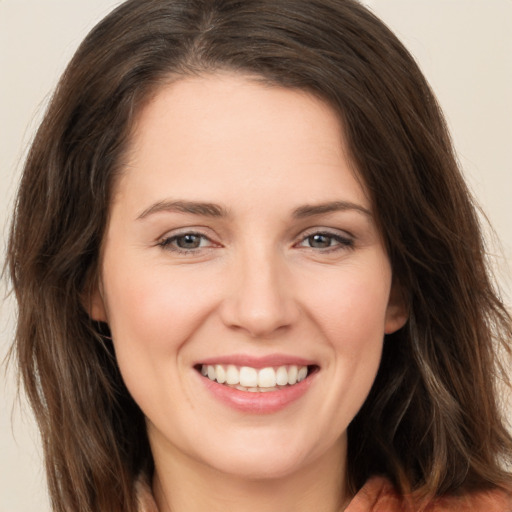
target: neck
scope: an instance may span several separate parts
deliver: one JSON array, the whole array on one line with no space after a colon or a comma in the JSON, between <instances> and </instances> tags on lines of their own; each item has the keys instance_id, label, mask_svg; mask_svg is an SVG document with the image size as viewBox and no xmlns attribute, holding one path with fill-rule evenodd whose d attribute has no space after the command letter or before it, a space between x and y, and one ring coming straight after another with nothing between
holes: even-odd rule
<instances>
[{"instance_id":1,"label":"neck","mask_svg":"<svg viewBox=\"0 0 512 512\"><path fill-rule=\"evenodd\" d=\"M273 512L277 510L299 512L313 511L320 512L340 512L347 504L348 498L345 488L345 442L340 442L340 446L334 447L333 450L299 470L278 478L249 479L234 475L228 475L194 460L189 459L183 454L162 460L155 459L155 474L153 482L153 489L157 505L160 512L230 512Z\"/></svg>"}]
</instances>

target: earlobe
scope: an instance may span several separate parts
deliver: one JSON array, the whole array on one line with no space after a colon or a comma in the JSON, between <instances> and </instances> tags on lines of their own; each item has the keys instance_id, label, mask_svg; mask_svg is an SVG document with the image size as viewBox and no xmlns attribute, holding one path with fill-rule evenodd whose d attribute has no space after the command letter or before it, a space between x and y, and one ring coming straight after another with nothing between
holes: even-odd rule
<instances>
[{"instance_id":1,"label":"earlobe","mask_svg":"<svg viewBox=\"0 0 512 512\"><path fill-rule=\"evenodd\" d=\"M408 319L408 308L401 287L395 283L393 283L386 312L385 326L384 330L385 334L391 334L404 326Z\"/></svg>"},{"instance_id":2,"label":"earlobe","mask_svg":"<svg viewBox=\"0 0 512 512\"><path fill-rule=\"evenodd\" d=\"M97 289L90 298L90 305L88 309L89 316L96 321L108 323L107 317L104 305L103 299Z\"/></svg>"},{"instance_id":3,"label":"earlobe","mask_svg":"<svg viewBox=\"0 0 512 512\"><path fill-rule=\"evenodd\" d=\"M82 301L85 309L91 319L95 321L108 323L105 305L104 302L101 284L100 282L96 282L90 286L89 285L84 293Z\"/></svg>"}]
</instances>

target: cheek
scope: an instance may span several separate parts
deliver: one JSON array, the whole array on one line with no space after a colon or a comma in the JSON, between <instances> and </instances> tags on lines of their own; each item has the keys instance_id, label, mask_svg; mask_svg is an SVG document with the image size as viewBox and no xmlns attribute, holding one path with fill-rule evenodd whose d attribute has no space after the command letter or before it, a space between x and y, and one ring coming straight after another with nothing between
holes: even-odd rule
<instances>
[{"instance_id":1,"label":"cheek","mask_svg":"<svg viewBox=\"0 0 512 512\"><path fill-rule=\"evenodd\" d=\"M164 268L151 266L147 269L140 267L135 272L106 272L111 277L105 284L105 292L108 318L113 335L119 334L120 338L132 343L139 343L145 340L154 345L163 337L167 347L171 340L182 338L194 324L208 312L214 297L203 288L199 294L193 280Z\"/></svg>"},{"instance_id":2,"label":"cheek","mask_svg":"<svg viewBox=\"0 0 512 512\"><path fill-rule=\"evenodd\" d=\"M148 417L152 417L165 404L177 405L176 399L188 396L183 387L183 376L189 367L180 363L186 356L187 342L207 318L215 300L212 290L201 289L201 293L195 288L199 283L167 267L156 265L139 266L135 272L135 264L132 268L106 267L104 275L109 277L104 284L107 313L117 360L123 379L131 395ZM194 402L189 396L188 402Z\"/></svg>"},{"instance_id":3,"label":"cheek","mask_svg":"<svg viewBox=\"0 0 512 512\"><path fill-rule=\"evenodd\" d=\"M329 285L321 288L317 288L316 292L310 293L309 299L310 303L309 309L314 316L316 322L333 345L348 354L352 353L356 356L368 345L382 342L384 335L391 277L389 272L372 272L367 269L356 269L331 276L329 280L324 281Z\"/></svg>"},{"instance_id":4,"label":"cheek","mask_svg":"<svg viewBox=\"0 0 512 512\"><path fill-rule=\"evenodd\" d=\"M106 309L116 353L116 357L124 379L128 386L135 384L135 389L130 389L134 395L151 385L151 381L163 377L160 368L164 361L173 361L182 356L182 347L209 314L215 302L213 291L202 288L200 294L196 288L197 282L168 268L156 265L138 266L137 270L130 268L123 269L106 266L104 275L109 277L104 283ZM165 383L160 382L161 388L166 388Z\"/></svg>"},{"instance_id":5,"label":"cheek","mask_svg":"<svg viewBox=\"0 0 512 512\"><path fill-rule=\"evenodd\" d=\"M325 394L326 399L322 407L334 428L344 430L357 413L367 397L379 368L383 344L386 314L391 277L391 273L384 267L379 272L372 272L369 265L365 271L353 268L326 281L330 284L320 292L310 294L310 311L328 346L331 356L325 373L331 376L326 385Z\"/></svg>"}]
</instances>

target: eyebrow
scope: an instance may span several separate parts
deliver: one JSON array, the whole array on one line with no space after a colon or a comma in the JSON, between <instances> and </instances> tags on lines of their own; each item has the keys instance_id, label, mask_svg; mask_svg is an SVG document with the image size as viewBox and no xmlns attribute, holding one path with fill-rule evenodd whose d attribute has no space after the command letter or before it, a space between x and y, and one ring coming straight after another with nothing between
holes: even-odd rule
<instances>
[{"instance_id":1,"label":"eyebrow","mask_svg":"<svg viewBox=\"0 0 512 512\"><path fill-rule=\"evenodd\" d=\"M155 203L138 215L137 220L143 219L153 214L164 211L169 212L173 212L186 213L211 217L224 217L228 216L228 211L219 205L213 203L188 201L178 200L174 201L170 200L163 200Z\"/></svg>"},{"instance_id":2,"label":"eyebrow","mask_svg":"<svg viewBox=\"0 0 512 512\"><path fill-rule=\"evenodd\" d=\"M228 211L223 207L214 203L177 200L163 200L155 203L138 215L137 221L159 212L173 212L184 213L212 217L228 217ZM345 201L330 201L332 202L322 203L315 205L304 205L295 209L292 214L293 218L300 219L330 213L341 211L356 211L372 218L372 213L366 208L356 203Z\"/></svg>"},{"instance_id":3,"label":"eyebrow","mask_svg":"<svg viewBox=\"0 0 512 512\"><path fill-rule=\"evenodd\" d=\"M296 208L293 213L293 217L299 219L340 211L355 211L363 214L371 218L374 217L373 216L370 210L356 203L348 201L333 201L331 202L323 203L315 205L306 205Z\"/></svg>"}]
</instances>

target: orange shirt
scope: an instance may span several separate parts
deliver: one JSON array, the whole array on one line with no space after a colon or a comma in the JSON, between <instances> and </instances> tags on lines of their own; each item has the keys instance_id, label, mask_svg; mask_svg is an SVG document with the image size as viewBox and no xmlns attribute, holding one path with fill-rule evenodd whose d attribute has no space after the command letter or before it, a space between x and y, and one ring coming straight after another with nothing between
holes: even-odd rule
<instances>
[{"instance_id":1,"label":"orange shirt","mask_svg":"<svg viewBox=\"0 0 512 512\"><path fill-rule=\"evenodd\" d=\"M484 491L466 494L461 496L449 496L437 498L423 507L413 504L406 498L397 493L393 486L385 477L372 477L354 497L344 512L512 512L512 496L501 490ZM159 512L150 489L148 485L138 481L137 486L137 492L139 503L139 512Z\"/></svg>"},{"instance_id":2,"label":"orange shirt","mask_svg":"<svg viewBox=\"0 0 512 512\"><path fill-rule=\"evenodd\" d=\"M372 477L356 495L345 510L345 512L512 512L512 496L499 489L469 493L459 496L446 496L436 498L424 506L420 506L398 493L390 482L384 477Z\"/></svg>"}]
</instances>

